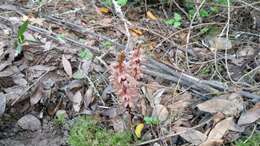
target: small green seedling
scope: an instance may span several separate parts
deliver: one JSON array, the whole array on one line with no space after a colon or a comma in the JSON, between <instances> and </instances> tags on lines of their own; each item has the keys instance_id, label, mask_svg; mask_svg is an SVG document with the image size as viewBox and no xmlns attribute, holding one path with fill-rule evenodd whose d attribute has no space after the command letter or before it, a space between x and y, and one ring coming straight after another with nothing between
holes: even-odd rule
<instances>
[{"instance_id":1,"label":"small green seedling","mask_svg":"<svg viewBox=\"0 0 260 146\"><path fill-rule=\"evenodd\" d=\"M24 21L23 23L19 28L17 36L17 43L16 52L16 56L20 54L22 51L22 46L25 42L25 38L24 34L28 29L29 21L27 20L28 21Z\"/></svg>"},{"instance_id":2,"label":"small green seedling","mask_svg":"<svg viewBox=\"0 0 260 146\"><path fill-rule=\"evenodd\" d=\"M202 17L208 17L209 15L209 11L203 8L201 8L199 12L199 16ZM192 18L195 14L195 11L196 13L195 7L191 7L193 8L189 9L188 13L190 21Z\"/></svg>"},{"instance_id":3,"label":"small green seedling","mask_svg":"<svg viewBox=\"0 0 260 146\"><path fill-rule=\"evenodd\" d=\"M83 70L82 69L78 69L75 73L73 73L72 77L75 79L80 80L84 78L85 78L85 74Z\"/></svg>"},{"instance_id":4,"label":"small green seedling","mask_svg":"<svg viewBox=\"0 0 260 146\"><path fill-rule=\"evenodd\" d=\"M165 23L169 25L173 25L175 28L179 28L181 26L182 22L181 23L182 18L180 14L178 13L174 13L174 18L173 18L166 20L165 19Z\"/></svg>"},{"instance_id":5,"label":"small green seedling","mask_svg":"<svg viewBox=\"0 0 260 146\"><path fill-rule=\"evenodd\" d=\"M144 120L145 124L150 125L158 125L160 122L158 118L154 117L146 117L148 116L144 117Z\"/></svg>"},{"instance_id":6,"label":"small green seedling","mask_svg":"<svg viewBox=\"0 0 260 146\"><path fill-rule=\"evenodd\" d=\"M93 56L92 52L87 49L84 49L79 52L79 57L83 60L90 60L94 57Z\"/></svg>"},{"instance_id":7,"label":"small green seedling","mask_svg":"<svg viewBox=\"0 0 260 146\"><path fill-rule=\"evenodd\" d=\"M132 139L131 137L131 133L127 131L116 133L112 131L108 130L103 127L101 127L100 123L92 118L84 116L79 118L78 118L70 130L68 141L69 145L72 146L128 146L132 145L130 143Z\"/></svg>"}]
</instances>

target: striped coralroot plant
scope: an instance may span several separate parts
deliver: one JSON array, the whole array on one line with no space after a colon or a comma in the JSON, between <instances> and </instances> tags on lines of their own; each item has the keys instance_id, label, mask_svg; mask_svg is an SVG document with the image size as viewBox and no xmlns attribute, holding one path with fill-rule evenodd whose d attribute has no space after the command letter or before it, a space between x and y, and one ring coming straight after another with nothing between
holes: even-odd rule
<instances>
[{"instance_id":1,"label":"striped coralroot plant","mask_svg":"<svg viewBox=\"0 0 260 146\"><path fill-rule=\"evenodd\" d=\"M110 79L110 81L112 84L114 91L119 98L120 104L121 104L125 107L133 108L139 97L139 89L138 80L142 77L141 68L141 52L140 48L135 48L130 52L130 57L128 62L126 62L126 57L124 52L122 52L118 55L117 62L111 64L110 67L111 74Z\"/></svg>"}]
</instances>

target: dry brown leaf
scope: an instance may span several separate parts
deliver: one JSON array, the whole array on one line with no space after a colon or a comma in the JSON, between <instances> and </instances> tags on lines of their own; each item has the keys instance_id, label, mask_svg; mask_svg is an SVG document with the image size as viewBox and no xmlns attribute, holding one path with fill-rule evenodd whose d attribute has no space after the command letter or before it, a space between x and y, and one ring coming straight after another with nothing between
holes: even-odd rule
<instances>
[{"instance_id":1,"label":"dry brown leaf","mask_svg":"<svg viewBox=\"0 0 260 146\"><path fill-rule=\"evenodd\" d=\"M17 76L13 77L13 79L14 83L15 83L20 86L24 86L23 87L27 86L27 81L22 77L20 77L16 75Z\"/></svg>"},{"instance_id":2,"label":"dry brown leaf","mask_svg":"<svg viewBox=\"0 0 260 146\"><path fill-rule=\"evenodd\" d=\"M10 87L3 90L7 93L5 95L6 97L7 103L13 102L19 99L20 96L24 93L25 89L24 87L18 86L14 86Z\"/></svg>"},{"instance_id":3,"label":"dry brown leaf","mask_svg":"<svg viewBox=\"0 0 260 146\"><path fill-rule=\"evenodd\" d=\"M85 93L84 98L84 105L86 109L90 104L91 103L92 103L94 98L93 97L93 88L91 87L89 87Z\"/></svg>"},{"instance_id":4,"label":"dry brown leaf","mask_svg":"<svg viewBox=\"0 0 260 146\"><path fill-rule=\"evenodd\" d=\"M222 146L223 144L223 140L209 140L199 145L200 146Z\"/></svg>"},{"instance_id":5,"label":"dry brown leaf","mask_svg":"<svg viewBox=\"0 0 260 146\"><path fill-rule=\"evenodd\" d=\"M204 142L207 138L207 136L199 131L194 129L183 127L176 127L175 126L176 130L177 133L183 131L187 131L185 132L180 134L181 137L190 143L194 145L198 145Z\"/></svg>"},{"instance_id":6,"label":"dry brown leaf","mask_svg":"<svg viewBox=\"0 0 260 146\"><path fill-rule=\"evenodd\" d=\"M239 57L240 56L249 56L254 55L255 51L253 47L251 46L244 46L246 47L241 47L241 49L239 49L237 53Z\"/></svg>"},{"instance_id":7,"label":"dry brown leaf","mask_svg":"<svg viewBox=\"0 0 260 146\"><path fill-rule=\"evenodd\" d=\"M83 63L81 67L83 72L84 72L84 75L88 75L88 73L89 73L92 62L93 61L88 60L90 61L85 61L87 60L83 61Z\"/></svg>"},{"instance_id":8,"label":"dry brown leaf","mask_svg":"<svg viewBox=\"0 0 260 146\"><path fill-rule=\"evenodd\" d=\"M164 105L159 104L155 105L155 106L152 113L152 117L154 117L158 118L161 122L165 121L168 117L169 113L167 109Z\"/></svg>"},{"instance_id":9,"label":"dry brown leaf","mask_svg":"<svg viewBox=\"0 0 260 146\"><path fill-rule=\"evenodd\" d=\"M150 101L151 106L154 106L160 104L161 100L161 97L165 91L165 90L166 89L162 88L160 89L159 89L153 93L151 98Z\"/></svg>"},{"instance_id":10,"label":"dry brown leaf","mask_svg":"<svg viewBox=\"0 0 260 146\"><path fill-rule=\"evenodd\" d=\"M210 132L206 141L201 144L200 146L220 146L223 142L222 138L226 133L229 129L230 130L234 129L235 125L234 120L233 122L233 117L228 117L230 118L227 118L221 121L217 124L216 125Z\"/></svg>"},{"instance_id":11,"label":"dry brown leaf","mask_svg":"<svg viewBox=\"0 0 260 146\"><path fill-rule=\"evenodd\" d=\"M82 88L83 84L82 81L78 80L73 80L66 86L64 87L71 91L76 91Z\"/></svg>"},{"instance_id":12,"label":"dry brown leaf","mask_svg":"<svg viewBox=\"0 0 260 146\"><path fill-rule=\"evenodd\" d=\"M241 97L236 96L235 94L231 94L227 99L225 99L221 97L216 97L210 100L208 100L202 103L197 105L198 108L202 111L208 112L213 114L219 112L221 112L225 114L226 115L235 115L239 113L243 110L243 102L241 98Z\"/></svg>"},{"instance_id":13,"label":"dry brown leaf","mask_svg":"<svg viewBox=\"0 0 260 146\"><path fill-rule=\"evenodd\" d=\"M208 136L208 139L206 140L221 140L221 139L225 134L228 130L234 129L235 125L234 120L233 122L233 117L228 117L230 118L227 118L221 121L217 124L216 125L211 131Z\"/></svg>"},{"instance_id":14,"label":"dry brown leaf","mask_svg":"<svg viewBox=\"0 0 260 146\"><path fill-rule=\"evenodd\" d=\"M188 105L190 105L192 101L192 95L188 93L184 93L184 94L173 97L170 98L173 98L175 101L167 106L171 111L179 113L184 111L187 106L188 108Z\"/></svg>"},{"instance_id":15,"label":"dry brown leaf","mask_svg":"<svg viewBox=\"0 0 260 146\"><path fill-rule=\"evenodd\" d=\"M80 110L81 103L82 99L82 95L79 89L74 95L74 97L73 95L70 99L73 103L73 109L77 112L81 111Z\"/></svg>"},{"instance_id":16,"label":"dry brown leaf","mask_svg":"<svg viewBox=\"0 0 260 146\"><path fill-rule=\"evenodd\" d=\"M43 96L42 87L40 86L38 86L36 90L36 92L34 92L34 93L30 98L30 103L32 106L38 103L42 97Z\"/></svg>"},{"instance_id":17,"label":"dry brown leaf","mask_svg":"<svg viewBox=\"0 0 260 146\"><path fill-rule=\"evenodd\" d=\"M257 103L255 106L248 111L247 111L241 115L238 121L238 125L244 125L252 123L259 119L260 119L260 103Z\"/></svg>"},{"instance_id":18,"label":"dry brown leaf","mask_svg":"<svg viewBox=\"0 0 260 146\"><path fill-rule=\"evenodd\" d=\"M4 70L0 72L0 77L7 77L11 76L16 73L19 72L20 72L16 66L12 66L10 67L9 67Z\"/></svg>"},{"instance_id":19,"label":"dry brown leaf","mask_svg":"<svg viewBox=\"0 0 260 146\"><path fill-rule=\"evenodd\" d=\"M151 11L147 11L147 13L146 13L148 18L152 20L157 20L157 18Z\"/></svg>"},{"instance_id":20,"label":"dry brown leaf","mask_svg":"<svg viewBox=\"0 0 260 146\"><path fill-rule=\"evenodd\" d=\"M209 46L211 51L219 50L232 49L232 44L230 40L226 38L218 37L212 37L207 39L208 43Z\"/></svg>"},{"instance_id":21,"label":"dry brown leaf","mask_svg":"<svg viewBox=\"0 0 260 146\"><path fill-rule=\"evenodd\" d=\"M63 54L62 58L62 62L64 70L71 79L72 75L72 69L71 64L68 60L67 58L66 60L66 58Z\"/></svg>"},{"instance_id":22,"label":"dry brown leaf","mask_svg":"<svg viewBox=\"0 0 260 146\"><path fill-rule=\"evenodd\" d=\"M225 115L223 113L219 112L215 114L214 113L212 120L213 118L213 121L214 125L219 122L225 118Z\"/></svg>"},{"instance_id":23,"label":"dry brown leaf","mask_svg":"<svg viewBox=\"0 0 260 146\"><path fill-rule=\"evenodd\" d=\"M147 115L147 108L146 103L144 98L141 98L140 104L141 108L141 114L143 115Z\"/></svg>"},{"instance_id":24,"label":"dry brown leaf","mask_svg":"<svg viewBox=\"0 0 260 146\"><path fill-rule=\"evenodd\" d=\"M6 96L2 93L0 91L0 116L5 112L6 102Z\"/></svg>"}]
</instances>

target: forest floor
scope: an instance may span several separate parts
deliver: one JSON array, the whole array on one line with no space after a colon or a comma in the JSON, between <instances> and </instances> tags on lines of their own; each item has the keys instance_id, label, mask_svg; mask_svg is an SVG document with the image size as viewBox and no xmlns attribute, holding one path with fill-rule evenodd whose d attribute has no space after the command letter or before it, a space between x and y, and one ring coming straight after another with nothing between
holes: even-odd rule
<instances>
[{"instance_id":1,"label":"forest floor","mask_svg":"<svg viewBox=\"0 0 260 146\"><path fill-rule=\"evenodd\" d=\"M180 145L199 145L203 146L224 145L243 145L247 146L260 145L260 26L260 2L253 0L186 0L152 1L122 0L97 0L9 0L0 2L0 145L7 146L53 146L70 145L74 146L103 145L151 145L155 146ZM129 135L120 134L115 135L129 130Z\"/></svg>"}]
</instances>

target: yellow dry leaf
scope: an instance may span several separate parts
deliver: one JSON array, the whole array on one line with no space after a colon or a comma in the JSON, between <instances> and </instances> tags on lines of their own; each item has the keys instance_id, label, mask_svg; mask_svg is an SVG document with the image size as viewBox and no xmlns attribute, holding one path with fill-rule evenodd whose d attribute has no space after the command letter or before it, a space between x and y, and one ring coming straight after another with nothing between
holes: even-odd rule
<instances>
[{"instance_id":1,"label":"yellow dry leaf","mask_svg":"<svg viewBox=\"0 0 260 146\"><path fill-rule=\"evenodd\" d=\"M138 137L136 138L141 138L141 133L144 127L144 125L145 124L141 123L137 125L135 129L135 135Z\"/></svg>"},{"instance_id":2,"label":"yellow dry leaf","mask_svg":"<svg viewBox=\"0 0 260 146\"><path fill-rule=\"evenodd\" d=\"M157 20L157 18L151 11L147 11L147 17L152 20Z\"/></svg>"},{"instance_id":3,"label":"yellow dry leaf","mask_svg":"<svg viewBox=\"0 0 260 146\"><path fill-rule=\"evenodd\" d=\"M105 7L101 7L100 9L99 7L99 11L104 14L105 14L109 13L109 9Z\"/></svg>"},{"instance_id":4,"label":"yellow dry leaf","mask_svg":"<svg viewBox=\"0 0 260 146\"><path fill-rule=\"evenodd\" d=\"M130 29L131 34L134 36L139 36L143 35L143 32L140 30L136 28L132 29Z\"/></svg>"}]
</instances>

